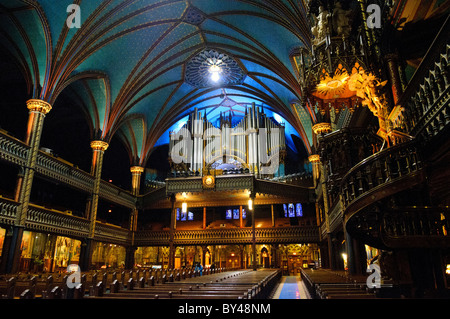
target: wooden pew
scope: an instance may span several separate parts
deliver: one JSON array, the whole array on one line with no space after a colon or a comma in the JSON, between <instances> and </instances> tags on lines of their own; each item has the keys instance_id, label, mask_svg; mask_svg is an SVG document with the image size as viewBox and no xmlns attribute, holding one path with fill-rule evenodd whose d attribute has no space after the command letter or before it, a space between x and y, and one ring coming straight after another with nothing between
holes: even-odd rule
<instances>
[{"instance_id":1,"label":"wooden pew","mask_svg":"<svg viewBox=\"0 0 450 319\"><path fill-rule=\"evenodd\" d=\"M221 273L219 270L215 275L211 272L204 276L196 276L182 280L180 275L180 281L176 280L172 281L168 280L157 283L152 275L146 285L142 276L139 282L140 284L136 285L133 278L129 279L131 290L127 287L120 287L117 281L111 284L110 293L104 294L102 298L115 299L121 299L125 298L134 299L153 299L151 298L163 299L262 299L267 297L280 279L281 275L281 271L258 271L246 270L237 272ZM163 277L167 275L164 272Z\"/></svg>"},{"instance_id":2,"label":"wooden pew","mask_svg":"<svg viewBox=\"0 0 450 319\"><path fill-rule=\"evenodd\" d=\"M3 299L13 299L15 295L15 291L16 283L17 280L16 277L11 277L9 278L1 281L0 284L0 298Z\"/></svg>"}]
</instances>

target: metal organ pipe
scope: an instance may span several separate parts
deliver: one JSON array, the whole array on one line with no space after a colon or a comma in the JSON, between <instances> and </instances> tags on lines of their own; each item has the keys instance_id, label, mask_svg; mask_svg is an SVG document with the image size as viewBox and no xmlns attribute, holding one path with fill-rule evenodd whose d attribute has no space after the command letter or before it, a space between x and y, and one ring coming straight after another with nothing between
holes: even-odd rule
<instances>
[{"instance_id":1,"label":"metal organ pipe","mask_svg":"<svg viewBox=\"0 0 450 319\"><path fill-rule=\"evenodd\" d=\"M190 170L202 173L202 169L211 164L211 160L218 159L222 156L224 163L232 159L246 164L252 173L259 174L261 165L266 166L271 156L278 156L277 150L285 150L285 126L276 122L265 114L263 107L261 110L253 104L246 108L244 118L233 127L231 112L227 115L223 114L220 115L220 124L218 128L206 119L206 111L204 115L196 109L190 114L187 123L181 128L190 130L192 145L191 150L184 152L183 156L190 165ZM179 133L170 131L169 134L170 137L169 146L171 150L180 141L171 139ZM188 140L183 140L183 150L186 150ZM265 134L264 138L258 134Z\"/></svg>"}]
</instances>

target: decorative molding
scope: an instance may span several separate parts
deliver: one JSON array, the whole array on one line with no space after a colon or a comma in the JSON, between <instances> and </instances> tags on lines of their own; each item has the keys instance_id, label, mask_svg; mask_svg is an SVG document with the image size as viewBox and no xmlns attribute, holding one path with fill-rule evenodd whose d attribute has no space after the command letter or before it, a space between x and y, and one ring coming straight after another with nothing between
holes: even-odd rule
<instances>
[{"instance_id":1,"label":"decorative molding","mask_svg":"<svg viewBox=\"0 0 450 319\"><path fill-rule=\"evenodd\" d=\"M27 101L27 108L31 111L37 112L41 113L45 115L47 114L51 111L52 107L50 104L42 100L38 99L31 99Z\"/></svg>"},{"instance_id":2,"label":"decorative molding","mask_svg":"<svg viewBox=\"0 0 450 319\"><path fill-rule=\"evenodd\" d=\"M315 124L312 128L313 131L316 135L321 134L327 133L331 132L331 124L329 123L325 123L319 123Z\"/></svg>"},{"instance_id":3,"label":"decorative molding","mask_svg":"<svg viewBox=\"0 0 450 319\"><path fill-rule=\"evenodd\" d=\"M314 163L316 163L320 162L320 155L316 154L312 154L314 155L310 155L308 158L309 162Z\"/></svg>"},{"instance_id":4,"label":"decorative molding","mask_svg":"<svg viewBox=\"0 0 450 319\"><path fill-rule=\"evenodd\" d=\"M200 10L194 6L190 5L186 10L186 11L183 18L183 22L191 24L197 26L201 24L206 18L205 14Z\"/></svg>"},{"instance_id":5,"label":"decorative molding","mask_svg":"<svg viewBox=\"0 0 450 319\"><path fill-rule=\"evenodd\" d=\"M101 140L91 141L90 145L93 150L106 151L109 145L109 144Z\"/></svg>"},{"instance_id":6,"label":"decorative molding","mask_svg":"<svg viewBox=\"0 0 450 319\"><path fill-rule=\"evenodd\" d=\"M139 166L134 166L130 168L130 172L133 174L142 174L144 172L144 168Z\"/></svg>"}]
</instances>

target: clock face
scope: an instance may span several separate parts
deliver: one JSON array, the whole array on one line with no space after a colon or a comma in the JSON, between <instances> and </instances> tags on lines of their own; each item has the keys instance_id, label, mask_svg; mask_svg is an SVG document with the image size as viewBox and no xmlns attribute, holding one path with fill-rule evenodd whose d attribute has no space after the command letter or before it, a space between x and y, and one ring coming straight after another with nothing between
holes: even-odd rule
<instances>
[{"instance_id":1,"label":"clock face","mask_svg":"<svg viewBox=\"0 0 450 319\"><path fill-rule=\"evenodd\" d=\"M204 186L209 187L213 187L214 185L214 178L211 176L206 176L203 180L203 182Z\"/></svg>"}]
</instances>

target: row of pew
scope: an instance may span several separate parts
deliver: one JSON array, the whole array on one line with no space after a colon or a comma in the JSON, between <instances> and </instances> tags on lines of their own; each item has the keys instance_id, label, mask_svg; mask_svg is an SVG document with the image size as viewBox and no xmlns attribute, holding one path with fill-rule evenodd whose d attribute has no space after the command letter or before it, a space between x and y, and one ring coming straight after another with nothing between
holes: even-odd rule
<instances>
[{"instance_id":1,"label":"row of pew","mask_svg":"<svg viewBox=\"0 0 450 319\"><path fill-rule=\"evenodd\" d=\"M173 276L166 280L156 283L153 277L149 277L147 281L142 276L136 284L132 278L128 281L126 286L120 284L116 281L111 284L109 291L103 294L93 294L86 298L121 299L267 299L281 277L281 272L278 270L261 270L257 271L249 270L237 270L192 277L188 278L181 275Z\"/></svg>"},{"instance_id":2,"label":"row of pew","mask_svg":"<svg viewBox=\"0 0 450 319\"><path fill-rule=\"evenodd\" d=\"M368 288L364 277L355 277L351 278L345 274L325 269L301 269L301 277L309 294L312 299L373 299L377 298L374 290Z\"/></svg>"},{"instance_id":3,"label":"row of pew","mask_svg":"<svg viewBox=\"0 0 450 319\"><path fill-rule=\"evenodd\" d=\"M11 275L0 275L0 299L64 299L81 298L105 293L114 282L113 289L118 290L128 287L142 285L143 283L158 284L188 278L193 278L203 275L216 274L231 270L226 268L206 269L201 272L197 270L188 268L190 269L172 269L167 270L157 269L115 270L96 270L79 273L78 283L76 278L72 279L76 288L68 288L69 273L39 273L35 274L25 273L19 273Z\"/></svg>"}]
</instances>

